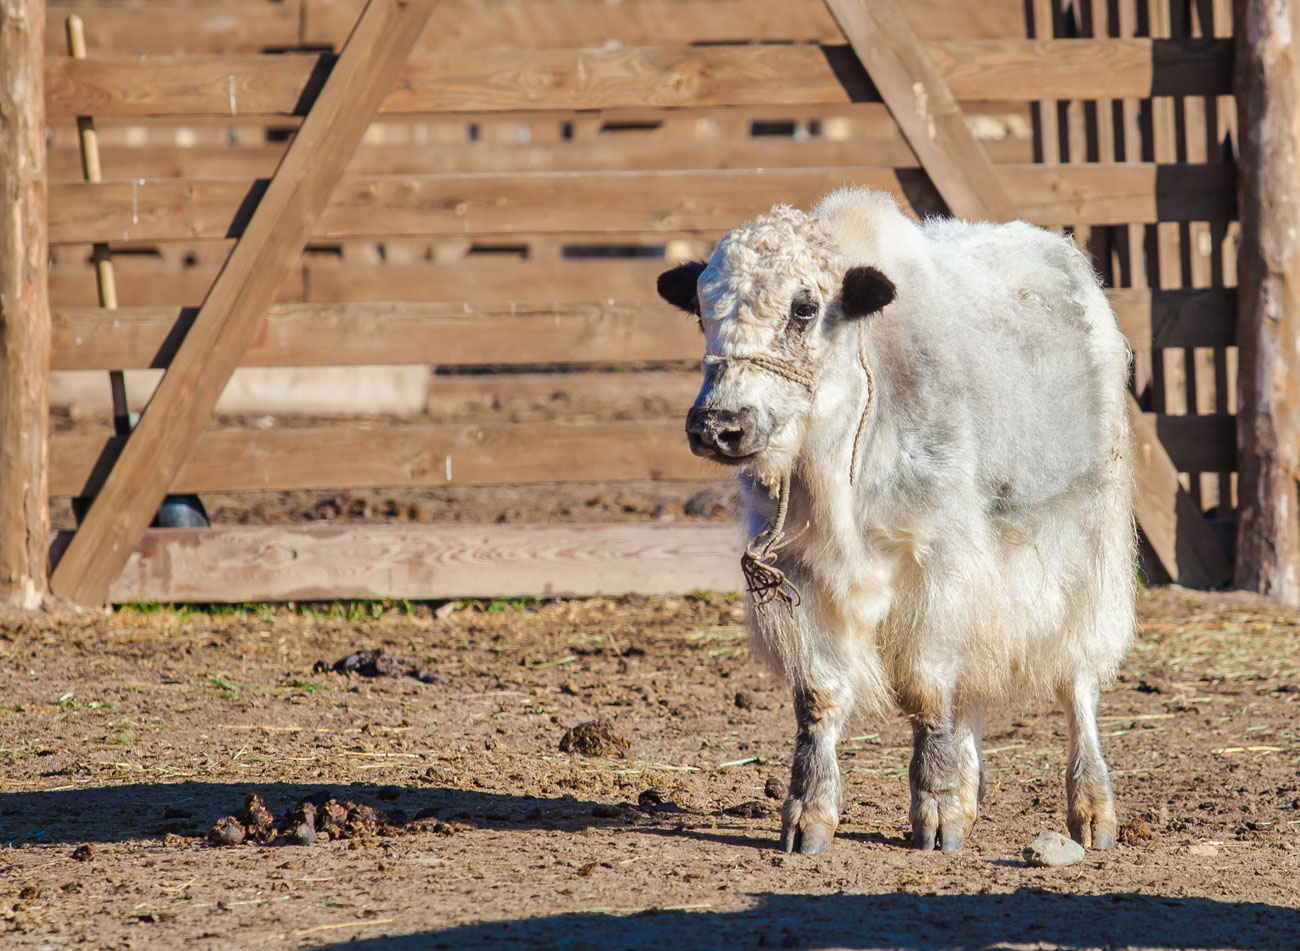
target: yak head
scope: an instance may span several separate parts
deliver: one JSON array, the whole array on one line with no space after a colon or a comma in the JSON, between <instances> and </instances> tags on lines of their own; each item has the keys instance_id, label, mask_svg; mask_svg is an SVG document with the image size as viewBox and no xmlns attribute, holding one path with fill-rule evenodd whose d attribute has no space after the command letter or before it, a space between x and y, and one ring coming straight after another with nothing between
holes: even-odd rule
<instances>
[{"instance_id":1,"label":"yak head","mask_svg":"<svg viewBox=\"0 0 1300 951\"><path fill-rule=\"evenodd\" d=\"M705 339L702 386L685 422L692 453L726 464L751 466L760 480L768 484L790 470L800 451L821 372L839 326L879 311L895 298L895 285L882 273L873 267L848 267L817 219L789 206L778 205L770 212L725 234L708 262L687 262L660 275L657 292L669 303L698 317Z\"/></svg>"}]
</instances>

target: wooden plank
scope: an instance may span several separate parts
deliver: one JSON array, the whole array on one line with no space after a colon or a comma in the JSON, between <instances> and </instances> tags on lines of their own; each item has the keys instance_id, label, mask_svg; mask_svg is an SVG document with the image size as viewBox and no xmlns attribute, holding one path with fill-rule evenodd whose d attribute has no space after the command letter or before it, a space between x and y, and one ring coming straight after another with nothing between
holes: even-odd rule
<instances>
[{"instance_id":1,"label":"wooden plank","mask_svg":"<svg viewBox=\"0 0 1300 951\"><path fill-rule=\"evenodd\" d=\"M340 424L261 431L230 429L205 431L167 489L174 492L224 492L407 486L526 484L580 481L696 480L723 473L717 465L692 457L686 447L682 418L549 423L417 424ZM59 496L93 495L124 441L106 434L56 433L51 440L51 494ZM1232 444L1227 422L1216 416L1163 417L1147 420L1142 423L1153 434L1168 435L1179 456L1172 471L1222 471Z\"/></svg>"},{"instance_id":2,"label":"wooden plank","mask_svg":"<svg viewBox=\"0 0 1300 951\"><path fill-rule=\"evenodd\" d=\"M686 447L682 419L564 423L355 425L346 424L263 431L236 429L207 431L197 438L194 448L165 490L176 492L222 492L403 486L511 484L580 481L696 480L723 473L719 467L692 456ZM51 492L55 495L94 495L122 445L123 438L96 434L57 433L51 439Z\"/></svg>"},{"instance_id":3,"label":"wooden plank","mask_svg":"<svg viewBox=\"0 0 1300 951\"><path fill-rule=\"evenodd\" d=\"M1143 288L1109 288L1106 294L1116 314L1119 325L1135 352L1172 347L1224 347L1233 345L1235 329L1235 288L1186 289L1155 291Z\"/></svg>"},{"instance_id":4,"label":"wooden plank","mask_svg":"<svg viewBox=\"0 0 1300 951\"><path fill-rule=\"evenodd\" d=\"M714 171L564 172L405 176L348 176L336 188L314 233L317 238L494 235L555 232L724 231L781 201L805 207L841 184L861 184L889 190L905 200L917 175L907 169L846 168L738 169ZM999 190L1015 192L1023 216L1043 225L1213 219L1235 214L1234 164L1172 165L1133 164L988 166ZM190 240L234 237L242 232L256 184L248 181L144 181L61 184L50 188L49 227L51 243ZM955 191L950 201L963 201Z\"/></svg>"},{"instance_id":5,"label":"wooden plank","mask_svg":"<svg viewBox=\"0 0 1300 951\"><path fill-rule=\"evenodd\" d=\"M47 182L42 85L44 0L10 0L0 14L0 605L30 610L40 607L47 589L45 547L49 532L48 475L50 316L47 279L48 251L46 242L45 205Z\"/></svg>"},{"instance_id":6,"label":"wooden plank","mask_svg":"<svg viewBox=\"0 0 1300 951\"><path fill-rule=\"evenodd\" d=\"M374 365L424 363L445 365L698 360L703 348L695 321L680 318L658 300L576 302L564 304L510 302L472 306L461 302L433 303L292 304L274 306L261 321L239 366L289 366ZM98 308L59 311L54 318L52 367L56 370L167 367L195 312L162 307L119 310L110 314Z\"/></svg>"},{"instance_id":7,"label":"wooden plank","mask_svg":"<svg viewBox=\"0 0 1300 951\"><path fill-rule=\"evenodd\" d=\"M240 361L240 366L279 366L374 365L423 363L449 365L693 360L700 355L700 337L693 321L677 318L657 299L610 300L604 293L599 301L391 302L339 304L282 304L270 308ZM176 343L193 318L193 311L169 307L130 308L109 313L100 308L56 308L53 318L52 368L60 370L164 368L175 353ZM1233 342L1235 291L1231 289L1182 290L1153 293L1145 290L1108 290L1121 327L1135 349L1155 347L1225 347ZM653 260L633 262L644 293L665 263ZM614 259L602 268L612 281L625 276L624 262ZM434 286L443 268L423 267L421 281ZM383 286L386 267L377 267L376 280ZM481 271L474 270L475 281L486 279ZM564 278L553 289L564 292Z\"/></svg>"},{"instance_id":8,"label":"wooden plank","mask_svg":"<svg viewBox=\"0 0 1300 951\"><path fill-rule=\"evenodd\" d=\"M638 0L616 3L566 0L494 2L448 2L436 12L416 49L520 49L583 46L598 49L613 41L624 45L839 41L840 34L821 0ZM925 39L1023 36L1020 0L910 0L907 11L909 20ZM337 43L355 19L360 0L304 0L304 41L311 43Z\"/></svg>"},{"instance_id":9,"label":"wooden plank","mask_svg":"<svg viewBox=\"0 0 1300 951\"><path fill-rule=\"evenodd\" d=\"M904 167L915 165L914 156L891 122L888 135L830 140L822 137L654 138L632 134L604 134L579 141L485 147L477 143L426 145L381 144L359 148L348 170L355 175L411 175L458 173L762 168L798 168L859 166ZM250 147L169 145L142 147L119 146L101 149L103 166L109 178L245 179L270 176L283 154L284 145L267 145ZM1003 138L981 140L993 161L1000 163L1029 163L1033 159L1031 138L1008 132ZM77 149L64 147L50 151L50 177L53 182L80 180ZM989 123L1007 125L1001 116L988 115Z\"/></svg>"},{"instance_id":10,"label":"wooden plank","mask_svg":"<svg viewBox=\"0 0 1300 951\"><path fill-rule=\"evenodd\" d=\"M803 44L682 47L628 47L606 50L481 51L430 54L410 60L380 110L385 115L473 112L664 107L815 104L841 106L880 98L846 47ZM1080 39L1076 40L984 40L936 42L921 54L957 99L1032 100L1077 95L1080 89L1111 97L1149 97L1153 92L1212 95L1228 92L1229 44L1215 39L1153 40ZM328 54L290 54L275 56L106 57L79 62L52 60L46 63L47 107L52 118L90 112L98 116L201 115L243 117L297 115L331 61Z\"/></svg>"},{"instance_id":11,"label":"wooden plank","mask_svg":"<svg viewBox=\"0 0 1300 951\"><path fill-rule=\"evenodd\" d=\"M973 137L942 76L932 69L913 33L892 3L863 0L826 0L830 9L877 85L884 100L931 178L955 214L1002 221L1017 217L1016 205L987 157ZM1140 451L1135 465L1138 484L1134 511L1161 562L1174 580L1190 585L1214 586L1227 578L1227 564L1211 532L1179 484L1177 470L1148 420L1135 419L1133 424ZM1130 418L1142 415L1131 394L1128 401Z\"/></svg>"},{"instance_id":12,"label":"wooden plank","mask_svg":"<svg viewBox=\"0 0 1300 951\"><path fill-rule=\"evenodd\" d=\"M340 598L391 598L434 599L517 597L580 597L633 594L683 594L702 589L734 592L742 587L738 556L741 544L734 526L715 524L641 524L485 525L373 525L235 526L199 530L161 529L148 531L107 593L111 602L210 602L334 600ZM55 553L68 541L65 533L54 540Z\"/></svg>"},{"instance_id":13,"label":"wooden plank","mask_svg":"<svg viewBox=\"0 0 1300 951\"><path fill-rule=\"evenodd\" d=\"M370 0L331 75L257 207L246 234L236 246L122 454L50 578L52 591L79 603L100 603L148 524L212 410L283 277L284 271L298 254L384 95L437 0Z\"/></svg>"},{"instance_id":14,"label":"wooden plank","mask_svg":"<svg viewBox=\"0 0 1300 951\"><path fill-rule=\"evenodd\" d=\"M132 54L143 55L210 53L258 53L266 49L294 47L299 44L299 2L268 2L264 0L219 0L191 5L165 4L106 6L75 0L55 0L47 5L46 53L52 56L67 55L62 42L63 23L70 14L81 15L91 40L91 56ZM360 5L355 3L352 18L342 29L338 37L340 45L356 20ZM147 25L142 29L142 18L147 18Z\"/></svg>"}]
</instances>

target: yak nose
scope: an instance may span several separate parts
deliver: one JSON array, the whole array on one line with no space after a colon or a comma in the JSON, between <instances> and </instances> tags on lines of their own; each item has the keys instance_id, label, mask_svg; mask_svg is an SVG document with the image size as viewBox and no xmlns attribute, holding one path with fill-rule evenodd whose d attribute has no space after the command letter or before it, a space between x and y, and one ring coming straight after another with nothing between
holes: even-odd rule
<instances>
[{"instance_id":1,"label":"yak nose","mask_svg":"<svg viewBox=\"0 0 1300 951\"><path fill-rule=\"evenodd\" d=\"M692 452L698 456L720 456L736 458L747 456L763 448L758 431L756 413L751 407L738 410L708 409L693 407L687 415L686 430Z\"/></svg>"}]
</instances>

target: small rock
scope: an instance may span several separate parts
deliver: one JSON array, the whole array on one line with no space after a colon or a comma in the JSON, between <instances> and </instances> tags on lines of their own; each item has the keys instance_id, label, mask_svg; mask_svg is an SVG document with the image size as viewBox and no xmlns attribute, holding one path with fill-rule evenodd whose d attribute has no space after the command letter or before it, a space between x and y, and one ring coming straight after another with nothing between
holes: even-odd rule
<instances>
[{"instance_id":1,"label":"small rock","mask_svg":"<svg viewBox=\"0 0 1300 951\"><path fill-rule=\"evenodd\" d=\"M39 899L41 893L40 888L34 885L27 885L22 888L19 893L19 900L28 901Z\"/></svg>"},{"instance_id":2,"label":"small rock","mask_svg":"<svg viewBox=\"0 0 1300 951\"><path fill-rule=\"evenodd\" d=\"M734 705L741 710L750 711L755 709L758 705L758 697L751 691L742 690L736 693L734 699Z\"/></svg>"},{"instance_id":3,"label":"small rock","mask_svg":"<svg viewBox=\"0 0 1300 951\"><path fill-rule=\"evenodd\" d=\"M244 826L233 816L226 816L218 821L208 833L209 842L217 846L233 846L241 844L245 838L246 832Z\"/></svg>"},{"instance_id":4,"label":"small rock","mask_svg":"<svg viewBox=\"0 0 1300 951\"><path fill-rule=\"evenodd\" d=\"M1187 853L1191 855L1206 857L1210 857L1218 855L1219 850L1215 845L1208 843L1198 843L1187 846Z\"/></svg>"},{"instance_id":5,"label":"small rock","mask_svg":"<svg viewBox=\"0 0 1300 951\"><path fill-rule=\"evenodd\" d=\"M1056 832L1045 832L1038 836L1024 848L1022 855L1026 864L1032 867L1061 867L1074 864L1084 859L1085 851L1079 844Z\"/></svg>"},{"instance_id":6,"label":"small rock","mask_svg":"<svg viewBox=\"0 0 1300 951\"><path fill-rule=\"evenodd\" d=\"M764 792L767 797L772 799L783 800L786 795L786 787L780 780L774 777L767 778L764 788Z\"/></svg>"},{"instance_id":7,"label":"small rock","mask_svg":"<svg viewBox=\"0 0 1300 951\"><path fill-rule=\"evenodd\" d=\"M307 822L302 822L293 829L290 835L292 841L297 845L311 845L316 839L316 834L312 825Z\"/></svg>"},{"instance_id":8,"label":"small rock","mask_svg":"<svg viewBox=\"0 0 1300 951\"><path fill-rule=\"evenodd\" d=\"M458 602L454 601L447 601L437 607L434 611L434 617L440 620L444 620L451 616L457 609Z\"/></svg>"},{"instance_id":9,"label":"small rock","mask_svg":"<svg viewBox=\"0 0 1300 951\"><path fill-rule=\"evenodd\" d=\"M77 861L85 862L93 859L95 854L94 847L88 843L77 847L72 854L72 858Z\"/></svg>"}]
</instances>

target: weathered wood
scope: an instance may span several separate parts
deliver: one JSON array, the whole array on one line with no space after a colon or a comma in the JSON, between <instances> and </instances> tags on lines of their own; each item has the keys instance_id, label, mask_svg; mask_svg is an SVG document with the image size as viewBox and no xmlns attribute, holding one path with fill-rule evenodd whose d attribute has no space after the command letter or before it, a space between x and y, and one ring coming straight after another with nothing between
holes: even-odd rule
<instances>
[{"instance_id":1,"label":"weathered wood","mask_svg":"<svg viewBox=\"0 0 1300 951\"><path fill-rule=\"evenodd\" d=\"M48 475L50 319L46 273L48 255L45 224L47 190L42 67L45 13L43 0L6 0L0 7L0 604L28 609L39 607L47 590L46 552L49 532Z\"/></svg>"},{"instance_id":2,"label":"weathered wood","mask_svg":"<svg viewBox=\"0 0 1300 951\"><path fill-rule=\"evenodd\" d=\"M1237 6L1237 93L1240 158L1241 247L1238 262L1239 311L1237 324L1240 367L1238 381L1239 511L1235 581L1241 587L1262 592L1291 605L1300 605L1300 325L1300 48L1300 6L1293 0L1245 0Z\"/></svg>"},{"instance_id":3,"label":"weathered wood","mask_svg":"<svg viewBox=\"0 0 1300 951\"><path fill-rule=\"evenodd\" d=\"M715 465L694 458L686 449L681 417L668 419L551 423L420 424L342 424L262 431L223 429L204 432L168 487L173 492L213 492L413 486L512 484L591 481L695 480L722 473ZM1168 440L1167 451L1155 442L1151 450L1180 454L1167 470L1176 483L1177 471L1226 471L1231 469L1229 423L1217 416L1150 417L1143 415L1143 431ZM94 495L122 445L123 438L92 434L56 433L51 440L51 494L58 496ZM1174 525L1162 526L1174 539Z\"/></svg>"},{"instance_id":4,"label":"weathered wood","mask_svg":"<svg viewBox=\"0 0 1300 951\"><path fill-rule=\"evenodd\" d=\"M841 37L822 0L638 0L617 3L562 0L547 2L477 2L447 2L435 15L416 49L519 49L580 46L600 49L611 39L624 45L836 41ZM906 13L918 33L926 39L1023 36L1020 0L909 0ZM337 43L354 19L360 0L304 0L304 41L311 43Z\"/></svg>"},{"instance_id":5,"label":"weathered wood","mask_svg":"<svg viewBox=\"0 0 1300 951\"><path fill-rule=\"evenodd\" d=\"M295 1L270 3L265 0L215 0L211 2L181 5L172 2L105 6L72 0L55 0L47 4L46 52L52 56L66 53L61 44L62 24L71 13L83 17L95 39L95 55L143 55L241 52L254 54L269 48L291 48L299 45L300 5ZM355 22L362 3L351 4L352 19L338 25L337 40L340 46Z\"/></svg>"},{"instance_id":6,"label":"weathered wood","mask_svg":"<svg viewBox=\"0 0 1300 951\"><path fill-rule=\"evenodd\" d=\"M412 59L380 109L384 115L607 108L817 104L839 106L880 98L843 46L776 44L686 47L627 47L611 50L480 51L432 54ZM926 60L958 99L1032 100L1077 95L1082 88L1095 95L1145 97L1153 92L1214 95L1230 88L1224 65L1230 47L1222 40L1122 40L948 41L929 44ZM238 117L295 115L329 57L311 53L274 56L107 57L80 62L47 62L47 107L52 118L90 112L98 116L202 115Z\"/></svg>"},{"instance_id":7,"label":"weathered wood","mask_svg":"<svg viewBox=\"0 0 1300 951\"><path fill-rule=\"evenodd\" d=\"M971 219L1015 220L1020 214L980 144L971 133L953 93L901 13L893 3L869 3L864 0L827 0L827 5L922 165L954 216Z\"/></svg>"},{"instance_id":8,"label":"weathered wood","mask_svg":"<svg viewBox=\"0 0 1300 951\"><path fill-rule=\"evenodd\" d=\"M904 200L918 175L906 169L843 168L739 169L715 171L565 172L406 176L348 176L335 190L315 232L317 238L511 234L553 232L721 231L780 202L809 205L828 191L848 183L888 189ZM1231 217L1235 210L1232 163L1177 166L1138 164L1041 165L988 166L999 191L1014 192L1023 217L1044 225L1185 220ZM49 221L50 243L186 240L232 237L242 232L253 183L246 181L156 181L51 185ZM948 202L963 201L955 190Z\"/></svg>"},{"instance_id":9,"label":"weathered wood","mask_svg":"<svg viewBox=\"0 0 1300 951\"><path fill-rule=\"evenodd\" d=\"M421 363L451 365L514 363L607 363L698 359L702 347L695 322L680 318L658 301L633 300L622 302L604 300L567 304L507 303L470 306L463 302L431 303L294 304L273 306L260 323L239 366L324 366L341 364L376 365ZM95 309L59 311L54 318L52 367L59 370L82 369L167 367L195 313L174 308L141 308L109 313Z\"/></svg>"},{"instance_id":10,"label":"weathered wood","mask_svg":"<svg viewBox=\"0 0 1300 951\"><path fill-rule=\"evenodd\" d=\"M891 121L889 130L877 136L842 139L778 137L697 138L610 134L568 142L491 145L462 142L439 146L394 144L362 145L349 167L352 175L411 175L457 173L762 168L798 168L859 166L910 167L916 161ZM101 149L103 165L110 177L120 179L269 178L285 149L277 145L234 147L227 145L192 147L169 145L136 147L120 146ZM981 140L995 163L1031 163L1031 139L1009 133L1002 138ZM76 149L61 148L50 151L50 181L75 181L81 177ZM991 123L1004 122L995 112L988 117ZM855 107L855 120L862 109L880 106Z\"/></svg>"},{"instance_id":11,"label":"weathered wood","mask_svg":"<svg viewBox=\"0 0 1300 951\"><path fill-rule=\"evenodd\" d=\"M700 338L694 323L670 312L660 300L617 299L603 292L590 301L456 301L416 303L279 304L269 309L240 361L240 366L329 366L345 362L370 365L423 363L449 365L693 360L700 355ZM110 313L100 308L61 307L53 313L52 369L63 370L166 367L194 313L171 307L137 307ZM1111 289L1107 294L1132 348L1226 347L1234 341L1235 292L1229 289L1158 291ZM656 260L629 262L614 259L603 264L610 286L593 290L621 290L630 263L644 293L665 264ZM436 288L438 274L451 268L425 267L420 282ZM496 293L502 291L480 270L471 268L471 277ZM385 279L389 267L370 268L376 283L391 290ZM558 277L553 290L566 291L565 277ZM356 270L349 268L341 283L346 286ZM579 280L576 269L563 270L570 279Z\"/></svg>"},{"instance_id":12,"label":"weathered wood","mask_svg":"<svg viewBox=\"0 0 1300 951\"><path fill-rule=\"evenodd\" d=\"M340 598L452 599L531 596L570 597L634 594L683 594L702 589L732 591L742 588L737 555L741 545L734 526L718 524L642 524L478 525L372 525L240 526L198 530L168 529L150 530L107 591L110 602L209 602L334 600ZM65 533L54 540L55 552L68 541Z\"/></svg>"},{"instance_id":13,"label":"weathered wood","mask_svg":"<svg viewBox=\"0 0 1300 951\"><path fill-rule=\"evenodd\" d=\"M1015 201L968 128L943 77L929 66L917 39L892 3L867 0L826 0L830 9L877 85L883 99L931 178L955 214L977 219L1006 220L1019 216ZM1155 435L1153 422L1140 418L1140 410L1130 394L1129 409L1142 450L1136 461L1137 489L1134 513L1170 577L1189 585L1212 586L1226 579L1228 567L1211 532L1178 482L1178 471Z\"/></svg>"},{"instance_id":14,"label":"weathered wood","mask_svg":"<svg viewBox=\"0 0 1300 951\"><path fill-rule=\"evenodd\" d=\"M384 94L390 86L437 0L370 0L331 75L257 207L245 236L238 244L191 327L177 355L82 524L52 573L50 586L57 594L82 603L100 603L143 533L212 410L288 267L298 254Z\"/></svg>"}]
</instances>

